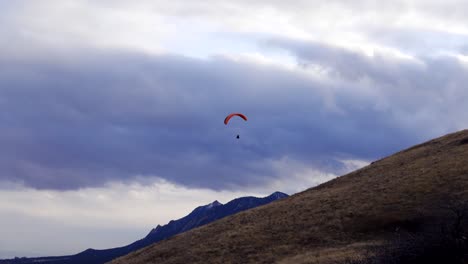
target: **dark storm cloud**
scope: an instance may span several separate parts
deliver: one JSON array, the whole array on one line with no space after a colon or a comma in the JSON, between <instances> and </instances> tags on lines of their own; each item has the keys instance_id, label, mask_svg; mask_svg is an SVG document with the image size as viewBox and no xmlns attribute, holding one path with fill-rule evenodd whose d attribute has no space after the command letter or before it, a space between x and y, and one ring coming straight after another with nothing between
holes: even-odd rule
<instances>
[{"instance_id":1,"label":"dark storm cloud","mask_svg":"<svg viewBox=\"0 0 468 264\"><path fill-rule=\"evenodd\" d=\"M295 56L300 63L306 67L317 65L326 70L333 79L341 82L341 89L336 95L336 100L349 111L353 111L348 107L360 107L361 103L372 105L374 109L379 109L395 119L401 126L408 122L412 130L418 130L425 126L432 126L432 131L428 134L433 136L435 131L442 133L448 130L459 129L467 124L465 113L468 107L462 102L468 99L468 93L463 85L468 81L467 66L457 58L452 56L417 56L411 59L397 58L388 54L376 52L372 56L338 47L330 47L322 44L293 41L285 39L276 39L268 42L268 45L288 50ZM365 101L359 103L364 97ZM439 123L435 126L430 125Z\"/></svg>"},{"instance_id":2,"label":"dark storm cloud","mask_svg":"<svg viewBox=\"0 0 468 264\"><path fill-rule=\"evenodd\" d=\"M457 84L466 81L466 71L454 60L427 60L424 67L408 62L394 61L383 58L369 58L353 52L317 44L275 40L269 44L291 50L305 64L315 63L329 68L334 81L317 79L277 67L245 62L237 62L220 57L204 60L192 59L179 56L147 56L136 54L85 52L80 56L9 59L5 56L1 61L0 84L0 179L21 182L36 188L67 189L100 185L111 180L126 180L138 175L155 175L180 184L218 189L259 183L277 175L268 162L286 156L314 166L336 169L339 164L329 163L330 158L347 157L375 159L421 140L416 131L437 125L416 123L412 126L405 123L403 115L426 110L441 117L439 106L456 99L445 92L447 85L455 90ZM222 122L224 115L234 111L244 112L249 118L247 124L236 119L227 127ZM370 95L361 92L359 80L366 77L382 87ZM393 106L380 108L376 103L382 97ZM426 102L437 95L442 102ZM457 97L458 101L448 111L459 105L463 98ZM338 110L329 109L330 99ZM239 131L241 135L240 141L234 138ZM408 99L406 96L424 96ZM447 127L437 128L445 131Z\"/></svg>"}]
</instances>

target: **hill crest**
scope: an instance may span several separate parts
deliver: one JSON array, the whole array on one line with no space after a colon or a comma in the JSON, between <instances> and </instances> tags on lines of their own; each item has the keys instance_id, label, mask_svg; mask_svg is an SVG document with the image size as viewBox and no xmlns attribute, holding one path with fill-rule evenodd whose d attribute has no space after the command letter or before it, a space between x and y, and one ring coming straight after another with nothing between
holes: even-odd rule
<instances>
[{"instance_id":1,"label":"hill crest","mask_svg":"<svg viewBox=\"0 0 468 264\"><path fill-rule=\"evenodd\" d=\"M332 263L354 253L363 252L368 246L381 243L396 230L407 230L417 228L429 219L436 216L440 212L430 209L444 202L444 197L454 195L468 199L468 129L419 144L372 163L365 167L274 203L252 209L220 220L153 245L113 261L114 264L127 263L131 264L148 263L204 263L208 260L214 263Z\"/></svg>"}]
</instances>

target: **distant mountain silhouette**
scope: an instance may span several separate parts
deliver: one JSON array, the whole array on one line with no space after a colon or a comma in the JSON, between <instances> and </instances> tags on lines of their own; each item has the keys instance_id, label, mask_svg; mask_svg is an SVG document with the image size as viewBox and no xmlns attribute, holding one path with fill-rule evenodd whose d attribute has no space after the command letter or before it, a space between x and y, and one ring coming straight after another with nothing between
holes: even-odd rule
<instances>
[{"instance_id":1,"label":"distant mountain silhouette","mask_svg":"<svg viewBox=\"0 0 468 264\"><path fill-rule=\"evenodd\" d=\"M0 260L0 264L25 264L36 263L47 264L51 263L56 264L99 264L107 262L124 255L175 235L212 222L227 216L252 208L267 204L273 201L283 198L288 197L288 195L280 192L276 192L264 198L250 197L244 197L235 199L223 205L217 200L207 205L195 208L189 215L177 220L172 220L167 224L163 226L158 225L156 228L152 229L146 237L128 245L121 247L101 250L89 249L75 255L52 257L28 258L18 258L6 260Z\"/></svg>"}]
</instances>

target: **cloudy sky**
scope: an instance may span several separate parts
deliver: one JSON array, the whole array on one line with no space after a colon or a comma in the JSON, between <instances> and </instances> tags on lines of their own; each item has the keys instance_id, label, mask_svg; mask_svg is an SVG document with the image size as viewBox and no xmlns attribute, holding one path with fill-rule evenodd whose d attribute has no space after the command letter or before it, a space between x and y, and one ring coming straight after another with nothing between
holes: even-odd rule
<instances>
[{"instance_id":1,"label":"cloudy sky","mask_svg":"<svg viewBox=\"0 0 468 264\"><path fill-rule=\"evenodd\" d=\"M247 195L263 196L275 191L295 193L365 165L369 162L428 139L468 127L468 16L468 3L458 0L379 1L363 0L352 1L202 0L198 1L62 0L0 1L0 257L72 254L88 248L107 248L126 244L144 236L153 227L184 216L196 206L218 200L224 203L236 197ZM246 122L235 117L227 127L222 122L229 112L243 112L250 119Z\"/></svg>"}]
</instances>

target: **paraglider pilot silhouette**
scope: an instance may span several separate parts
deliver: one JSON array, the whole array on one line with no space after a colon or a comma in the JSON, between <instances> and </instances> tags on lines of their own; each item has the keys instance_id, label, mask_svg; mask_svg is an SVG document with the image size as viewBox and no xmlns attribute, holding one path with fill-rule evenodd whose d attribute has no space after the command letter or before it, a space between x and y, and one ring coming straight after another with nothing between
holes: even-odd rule
<instances>
[{"instance_id":1,"label":"paraglider pilot silhouette","mask_svg":"<svg viewBox=\"0 0 468 264\"><path fill-rule=\"evenodd\" d=\"M239 116L240 117L246 121L247 121L247 117L243 114L239 113L232 113L230 114L225 118L224 123L226 125L228 124L230 119L235 116ZM238 133L236 137L238 140L240 137L240 136Z\"/></svg>"}]
</instances>

